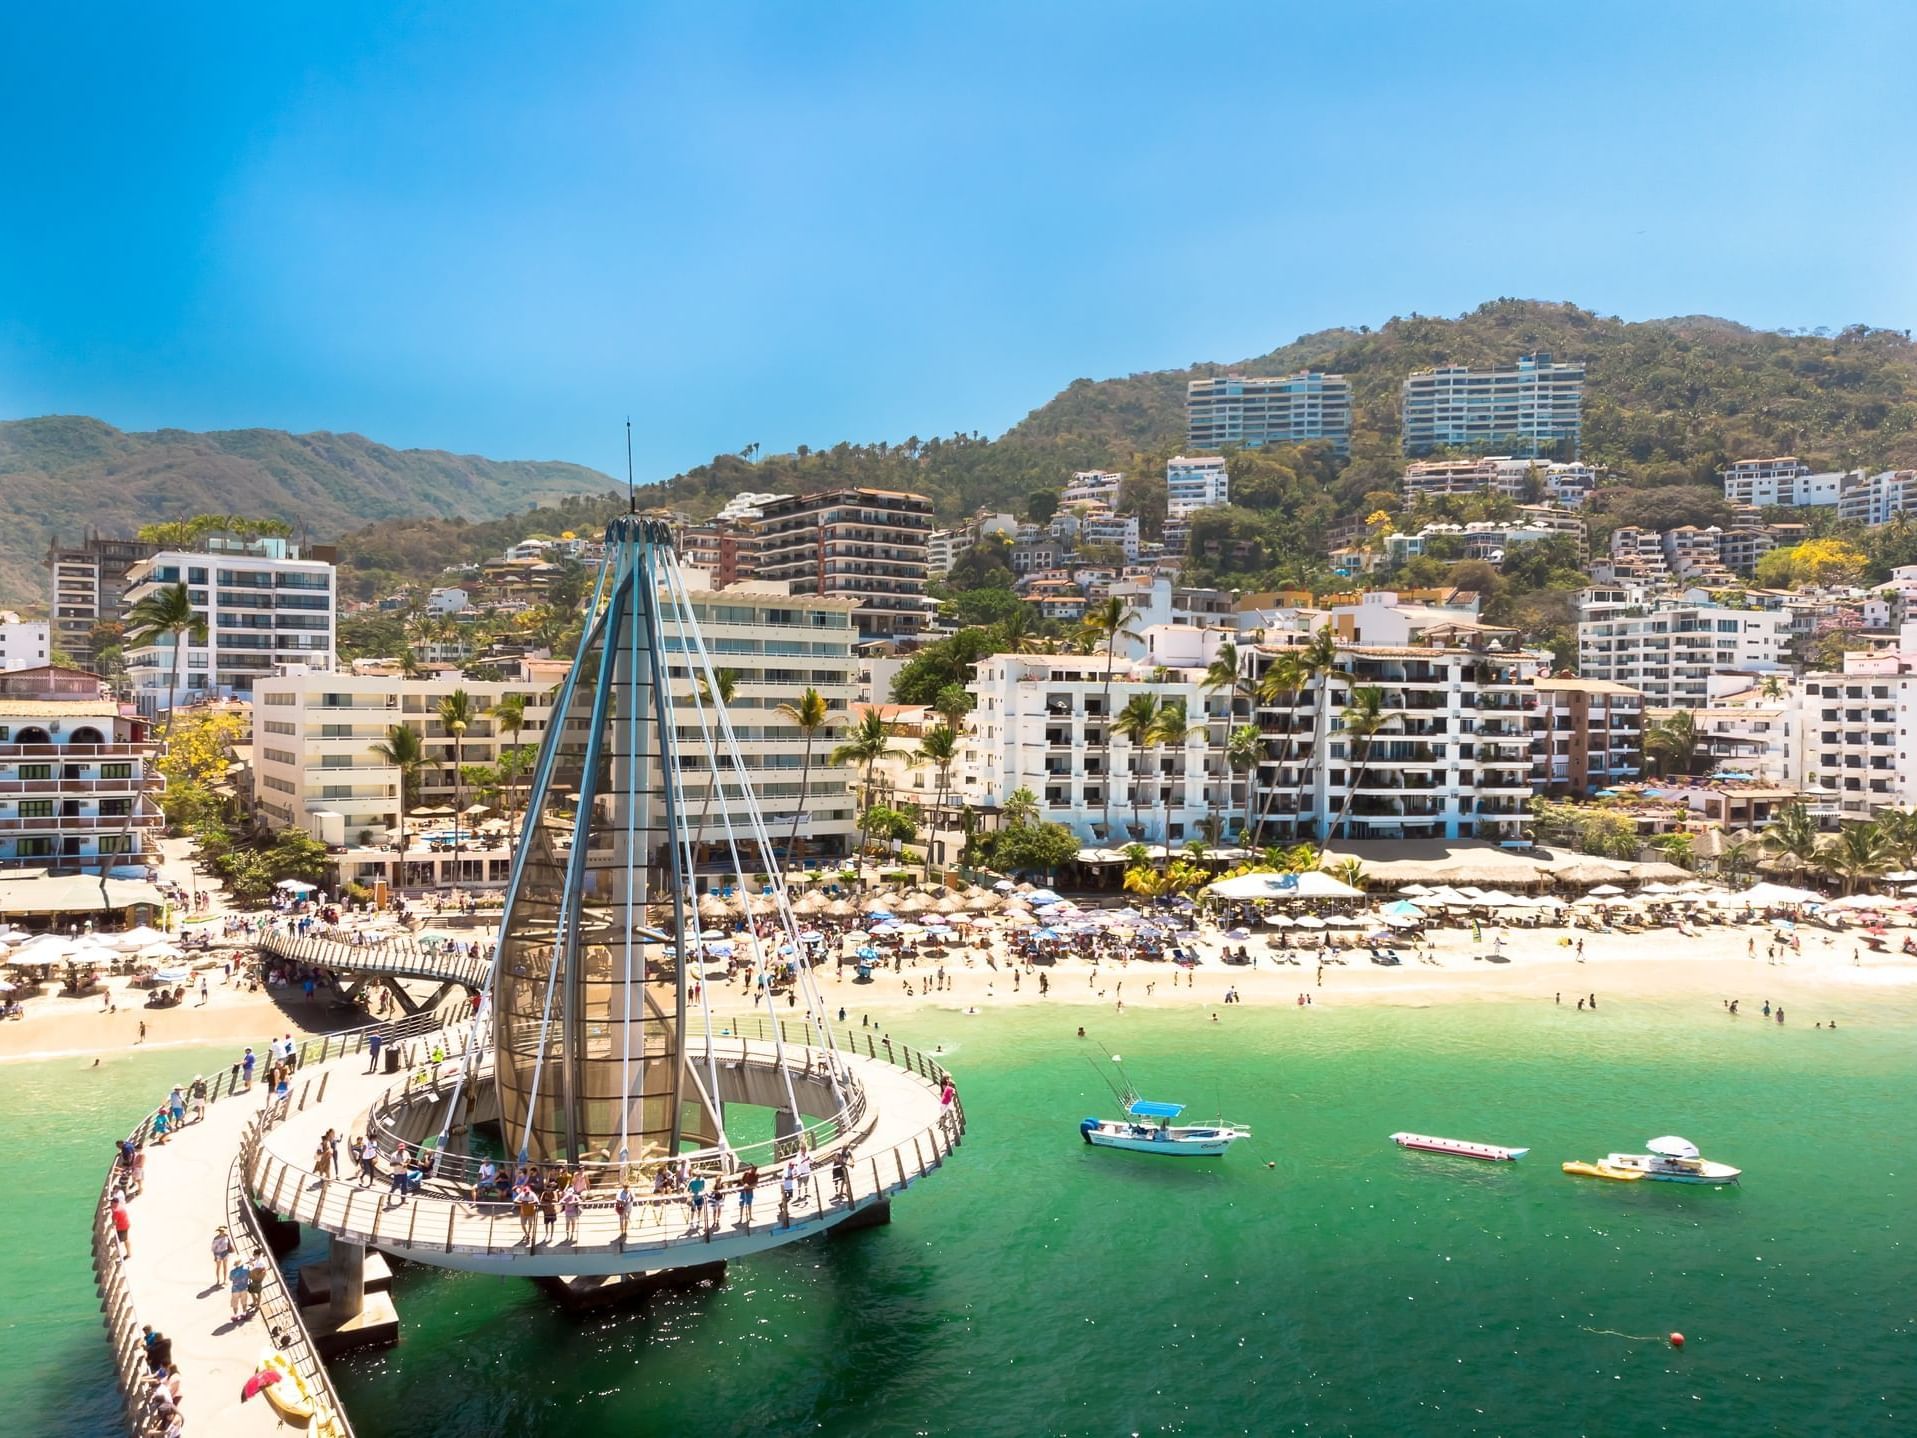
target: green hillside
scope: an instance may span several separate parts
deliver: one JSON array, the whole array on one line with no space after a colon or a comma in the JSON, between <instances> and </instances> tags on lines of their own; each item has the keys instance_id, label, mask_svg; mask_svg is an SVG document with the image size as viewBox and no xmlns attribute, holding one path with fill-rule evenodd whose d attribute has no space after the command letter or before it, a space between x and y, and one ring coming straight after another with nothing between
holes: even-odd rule
<instances>
[{"instance_id":1,"label":"green hillside","mask_svg":"<svg viewBox=\"0 0 1917 1438\"><path fill-rule=\"evenodd\" d=\"M0 529L0 604L44 604L47 576L40 564L51 538L75 538L88 526L128 536L144 523L202 513L234 513L285 519L319 540L374 520L433 514L490 518L563 496L606 490L614 481L584 466L554 462L503 462L436 451L391 449L357 435L251 430L200 433L172 430L130 434L91 418L56 416L0 423L0 496L9 522Z\"/></svg>"},{"instance_id":2,"label":"green hillside","mask_svg":"<svg viewBox=\"0 0 1917 1438\"><path fill-rule=\"evenodd\" d=\"M1917 348L1904 333L1856 326L1833 333L1773 333L1703 316L1629 323L1564 304L1498 299L1458 318L1396 317L1380 327L1320 331L1250 360L1075 382L996 440L968 434L719 458L641 490L641 503L709 514L741 489L793 492L852 484L927 492L948 520L982 507L1021 510L1030 492L1055 489L1076 468L1116 466L1132 475L1130 498L1150 519L1162 506L1163 461L1183 446L1186 380L1227 369L1261 375L1314 366L1347 374L1354 388L1355 432L1348 462L1321 452L1275 451L1235 461L1237 505L1207 521L1208 530L1250 556L1233 571L1235 583L1302 575L1316 563L1324 529L1397 491L1397 392L1407 372L1445 362L1490 365L1538 348L1587 365L1585 458L1616 469L1621 482L1592 508L1597 530L1627 514L1635 522L1715 518L1715 469L1731 458L1794 452L1820 466L1917 466ZM271 515L305 523L316 537L342 536L352 593L369 594L397 580L429 578L444 563L481 558L528 534L594 529L610 511L611 479L579 465L497 462L430 451L395 451L358 437L257 431L129 435L89 419L51 418L0 425L0 490L16 520L0 537L0 597L30 603L44 591L38 560L52 531L74 533L85 523L129 533L141 522L208 511Z\"/></svg>"}]
</instances>

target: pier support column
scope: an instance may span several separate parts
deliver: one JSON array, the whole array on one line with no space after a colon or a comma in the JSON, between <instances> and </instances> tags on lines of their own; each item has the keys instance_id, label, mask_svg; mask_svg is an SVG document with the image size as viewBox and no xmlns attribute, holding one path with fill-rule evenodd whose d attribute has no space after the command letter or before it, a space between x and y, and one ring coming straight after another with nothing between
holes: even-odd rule
<instances>
[{"instance_id":1,"label":"pier support column","mask_svg":"<svg viewBox=\"0 0 1917 1438\"><path fill-rule=\"evenodd\" d=\"M365 1247L333 1236L330 1240L327 1266L329 1286L328 1309L336 1325L343 1325L360 1314L364 1305L365 1291Z\"/></svg>"},{"instance_id":2,"label":"pier support column","mask_svg":"<svg viewBox=\"0 0 1917 1438\"><path fill-rule=\"evenodd\" d=\"M791 1110L781 1108L774 1111L774 1154L782 1159L796 1152L803 1129L801 1121Z\"/></svg>"}]
</instances>

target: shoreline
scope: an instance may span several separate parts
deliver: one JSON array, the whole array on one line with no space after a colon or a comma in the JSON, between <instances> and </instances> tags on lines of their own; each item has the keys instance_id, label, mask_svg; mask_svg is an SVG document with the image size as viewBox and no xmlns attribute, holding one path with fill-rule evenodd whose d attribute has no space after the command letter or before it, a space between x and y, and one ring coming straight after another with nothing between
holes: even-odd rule
<instances>
[{"instance_id":1,"label":"shoreline","mask_svg":"<svg viewBox=\"0 0 1917 1438\"><path fill-rule=\"evenodd\" d=\"M1602 1003L1693 1003L1717 1012L1728 999L1740 1000L1740 1017L1760 1020L1763 1002L1783 1003L1791 1022L1809 1025L1833 1018L1856 1024L1875 1011L1917 1018L1917 957L1866 951L1852 934L1800 925L1801 951L1767 962L1768 927L1724 925L1684 935L1670 929L1624 934L1560 928L1487 929L1479 942L1465 929L1434 929L1428 947L1403 946L1399 966L1379 966L1363 950L1271 949L1262 935L1243 942L1255 957L1251 965L1224 964L1223 951L1239 944L1207 930L1188 946L1200 959L1193 969L1141 958L1097 962L1075 955L1029 970L1014 964L1001 938L988 947L919 949L895 972L888 957L866 985L828 961L814 969L827 1009L897 1021L917 1015L972 1019L1015 1008L1051 1006L1121 1018L1134 1012L1226 1008L1225 994L1235 988L1240 1000L1229 1008L1376 1007L1435 1008L1458 1004L1564 1004L1595 992ZM274 990L245 990L211 981L207 1005L196 1003L197 978L181 1008L149 1010L126 978L109 980L118 1012L101 1013L96 995L80 1001L40 996L30 1017L0 1024L0 1064L133 1055L150 1050L254 1044L282 1034L314 1036L365 1021L363 1017ZM733 982L708 995L714 1018L767 1012ZM948 986L927 989L942 964ZM1581 937L1587 949L1582 960L1571 949Z\"/></svg>"}]
</instances>

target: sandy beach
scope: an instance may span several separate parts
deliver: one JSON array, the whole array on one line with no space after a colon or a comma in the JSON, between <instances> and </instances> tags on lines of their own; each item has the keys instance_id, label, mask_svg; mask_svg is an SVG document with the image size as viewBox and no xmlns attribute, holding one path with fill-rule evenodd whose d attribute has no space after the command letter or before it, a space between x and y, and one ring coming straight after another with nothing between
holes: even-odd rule
<instances>
[{"instance_id":1,"label":"sandy beach","mask_svg":"<svg viewBox=\"0 0 1917 1438\"><path fill-rule=\"evenodd\" d=\"M1799 925L1800 951L1766 959L1771 930L1764 925L1707 925L1688 937L1672 929L1633 934L1562 928L1487 928L1478 942L1467 927L1434 929L1429 949L1405 945L1400 966L1376 966L1363 950L1330 950L1319 978L1319 949L1269 949L1262 933L1244 942L1254 962L1227 966L1221 958L1227 943L1216 930L1205 930L1193 948L1200 960L1192 970L1152 961L1089 962L1074 957L1018 975L1002 943L969 949L919 950L895 973L889 962L864 984L828 963L818 971L833 1010L889 1016L938 1009L988 1013L1008 1005L1040 1003L1099 1007L1111 1014L1177 1006L1209 1007L1229 1014L1224 996L1234 990L1243 1005L1298 1007L1299 995L1310 995L1311 1006L1365 1004L1425 1007L1464 1002L1574 1003L1595 993L1599 1002L1688 1004L1719 1011L1726 1000L1739 1000L1741 1015L1760 1016L1763 1002L1784 1006L1788 1022L1814 1023L1878 1009L1917 1009L1917 957L1871 952L1854 935ZM711 995L715 1012L741 1012L749 1005L735 984ZM926 987L942 964L949 986ZM1037 976L1046 975L1050 991L1042 994Z\"/></svg>"},{"instance_id":2,"label":"sandy beach","mask_svg":"<svg viewBox=\"0 0 1917 1438\"><path fill-rule=\"evenodd\" d=\"M978 1018L1016 1004L1098 1009L1109 1015L1182 1007L1209 1008L1227 1017L1234 1006L1285 1007L1370 1005L1430 1006L1478 1002L1565 1004L1596 994L1599 1006L1652 1002L1721 1011L1726 1000L1738 1000L1741 1017L1761 1017L1762 1004L1783 1005L1789 1023L1867 1022L1869 1013L1917 1010L1917 958L1865 949L1855 935L1806 924L1797 929L1801 951L1766 958L1771 932L1766 926L1706 926L1688 937L1672 929L1633 934L1554 928L1487 928L1476 941L1468 927L1432 929L1429 947L1402 946L1400 966L1380 967L1362 950L1273 949L1261 933L1243 943L1253 956L1251 964L1225 964L1223 952L1240 946L1208 926L1190 947L1200 961L1191 969L1145 960L1092 963L1076 956L1031 971L1014 964L1003 941L942 949L919 947L896 973L887 961L866 984L828 962L817 971L831 1011L885 1019L937 1010ZM144 992L118 976L108 982L118 1012L103 1012L99 995L77 1000L44 993L28 1001L26 1018L0 1024L0 1062L122 1054L213 1043L256 1044L269 1035L320 1033L350 1025L354 1016L324 1002L307 1004L295 989L247 989L222 983L218 963L208 969L208 1000L200 1005L196 979L183 1006L164 1010L144 1009ZM754 1007L743 984L713 985L707 998L715 1015L743 1013Z\"/></svg>"}]
</instances>

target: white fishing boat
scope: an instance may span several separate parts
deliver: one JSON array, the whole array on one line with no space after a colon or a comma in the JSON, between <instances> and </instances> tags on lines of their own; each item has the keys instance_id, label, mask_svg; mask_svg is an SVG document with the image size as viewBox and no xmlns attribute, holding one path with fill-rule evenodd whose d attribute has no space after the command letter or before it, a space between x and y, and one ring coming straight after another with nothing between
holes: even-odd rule
<instances>
[{"instance_id":1,"label":"white fishing boat","mask_svg":"<svg viewBox=\"0 0 1917 1438\"><path fill-rule=\"evenodd\" d=\"M1244 1125L1220 1122L1208 1125L1177 1126L1172 1121L1182 1115L1185 1106L1134 1098L1126 1107L1124 1119L1110 1120L1088 1117L1080 1122L1080 1131L1086 1143L1096 1146L1175 1156L1215 1156L1224 1154L1232 1143L1251 1134Z\"/></svg>"},{"instance_id":2,"label":"white fishing boat","mask_svg":"<svg viewBox=\"0 0 1917 1438\"><path fill-rule=\"evenodd\" d=\"M1647 1140L1645 1154L1609 1153L1599 1166L1618 1172L1638 1175L1645 1179L1697 1184L1727 1184L1739 1181L1741 1170L1727 1164L1703 1159L1694 1143L1677 1136L1664 1136Z\"/></svg>"},{"instance_id":3,"label":"white fishing boat","mask_svg":"<svg viewBox=\"0 0 1917 1438\"><path fill-rule=\"evenodd\" d=\"M1391 1134L1390 1139L1400 1147L1488 1161L1515 1161L1529 1152L1529 1148L1519 1147L1515 1148L1405 1132Z\"/></svg>"},{"instance_id":4,"label":"white fishing boat","mask_svg":"<svg viewBox=\"0 0 1917 1438\"><path fill-rule=\"evenodd\" d=\"M1202 1157L1223 1155L1233 1142L1251 1136L1248 1126L1219 1120L1207 1125L1180 1125L1173 1122L1184 1113L1185 1105L1142 1099L1127 1078L1121 1086L1113 1084L1100 1070L1100 1075L1119 1102L1122 1115L1119 1119L1083 1118L1079 1126L1084 1142L1090 1145L1172 1156ZM1116 1066L1120 1059L1113 1054L1111 1062Z\"/></svg>"}]
</instances>

